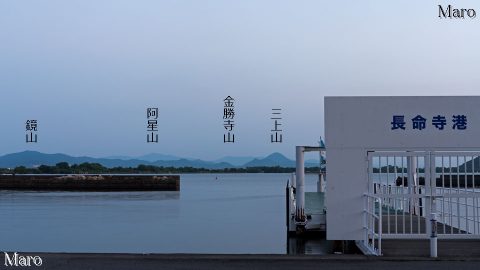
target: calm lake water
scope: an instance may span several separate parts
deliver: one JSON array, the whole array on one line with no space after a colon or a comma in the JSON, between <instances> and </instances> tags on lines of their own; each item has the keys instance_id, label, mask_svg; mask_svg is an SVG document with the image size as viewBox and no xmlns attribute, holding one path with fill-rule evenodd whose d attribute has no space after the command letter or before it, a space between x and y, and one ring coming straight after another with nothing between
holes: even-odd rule
<instances>
[{"instance_id":1,"label":"calm lake water","mask_svg":"<svg viewBox=\"0 0 480 270\"><path fill-rule=\"evenodd\" d=\"M111 252L134 253L271 253L283 254L287 252L287 240L285 222L285 187L289 174L181 174L181 192L36 192L0 191L0 251L65 252ZM317 175L306 175L306 191L316 191ZM305 249L322 254L321 240L315 240L312 248L307 245Z\"/></svg>"}]
</instances>

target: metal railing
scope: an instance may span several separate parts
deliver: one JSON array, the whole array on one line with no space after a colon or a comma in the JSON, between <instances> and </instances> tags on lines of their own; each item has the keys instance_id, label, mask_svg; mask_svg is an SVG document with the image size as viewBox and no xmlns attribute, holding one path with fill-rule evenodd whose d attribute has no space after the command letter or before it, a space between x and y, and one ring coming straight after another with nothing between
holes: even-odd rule
<instances>
[{"instance_id":1,"label":"metal railing","mask_svg":"<svg viewBox=\"0 0 480 270\"><path fill-rule=\"evenodd\" d=\"M368 191L365 195L364 222L365 237L363 241L365 246L376 255L381 255L381 239L431 239L431 255L436 258L436 239L480 239L480 152L444 152L426 151L408 152L368 152L369 170L369 185Z\"/></svg>"},{"instance_id":2,"label":"metal railing","mask_svg":"<svg viewBox=\"0 0 480 270\"><path fill-rule=\"evenodd\" d=\"M367 249L368 253L374 255L381 255L382 221L382 210L381 212L382 198L366 193L364 196L364 209L363 213L364 221L364 227L363 225L364 235L363 244Z\"/></svg>"}]
</instances>

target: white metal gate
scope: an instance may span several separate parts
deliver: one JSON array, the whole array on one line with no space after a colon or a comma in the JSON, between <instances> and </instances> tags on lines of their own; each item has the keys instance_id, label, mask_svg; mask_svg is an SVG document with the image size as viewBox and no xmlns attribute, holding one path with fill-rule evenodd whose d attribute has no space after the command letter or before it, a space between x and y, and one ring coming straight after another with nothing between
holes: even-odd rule
<instances>
[{"instance_id":1,"label":"white metal gate","mask_svg":"<svg viewBox=\"0 0 480 270\"><path fill-rule=\"evenodd\" d=\"M364 195L364 245L374 254L381 255L381 239L431 239L431 255L436 257L436 237L446 239L480 239L480 152L466 151L462 152L432 151L373 151L367 153L368 163L368 186Z\"/></svg>"}]
</instances>

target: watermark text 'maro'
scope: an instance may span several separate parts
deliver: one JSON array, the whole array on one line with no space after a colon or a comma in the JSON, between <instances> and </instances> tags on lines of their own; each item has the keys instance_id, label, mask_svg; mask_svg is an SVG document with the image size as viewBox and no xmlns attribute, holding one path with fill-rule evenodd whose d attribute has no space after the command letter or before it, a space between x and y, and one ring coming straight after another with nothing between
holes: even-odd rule
<instances>
[{"instance_id":1,"label":"watermark text 'maro'","mask_svg":"<svg viewBox=\"0 0 480 270\"><path fill-rule=\"evenodd\" d=\"M472 19L476 17L476 13L475 9L470 8L468 9L464 8L458 9L451 6L453 5L448 5L445 9L442 5L438 5L438 16L439 18L460 19L470 18Z\"/></svg>"}]
</instances>

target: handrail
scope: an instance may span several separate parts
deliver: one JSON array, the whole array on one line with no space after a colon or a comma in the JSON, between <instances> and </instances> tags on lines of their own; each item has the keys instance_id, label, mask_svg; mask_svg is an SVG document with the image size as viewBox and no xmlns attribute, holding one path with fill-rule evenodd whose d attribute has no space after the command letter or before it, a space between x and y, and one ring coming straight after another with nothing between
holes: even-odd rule
<instances>
[{"instance_id":1,"label":"handrail","mask_svg":"<svg viewBox=\"0 0 480 270\"><path fill-rule=\"evenodd\" d=\"M363 213L364 217L364 224L363 228L365 232L364 235L363 244L366 248L369 253L373 255L381 255L382 222L382 211L381 207L382 203L382 198L373 194L364 193L364 209ZM378 206L378 214L377 211L377 204Z\"/></svg>"}]
</instances>

